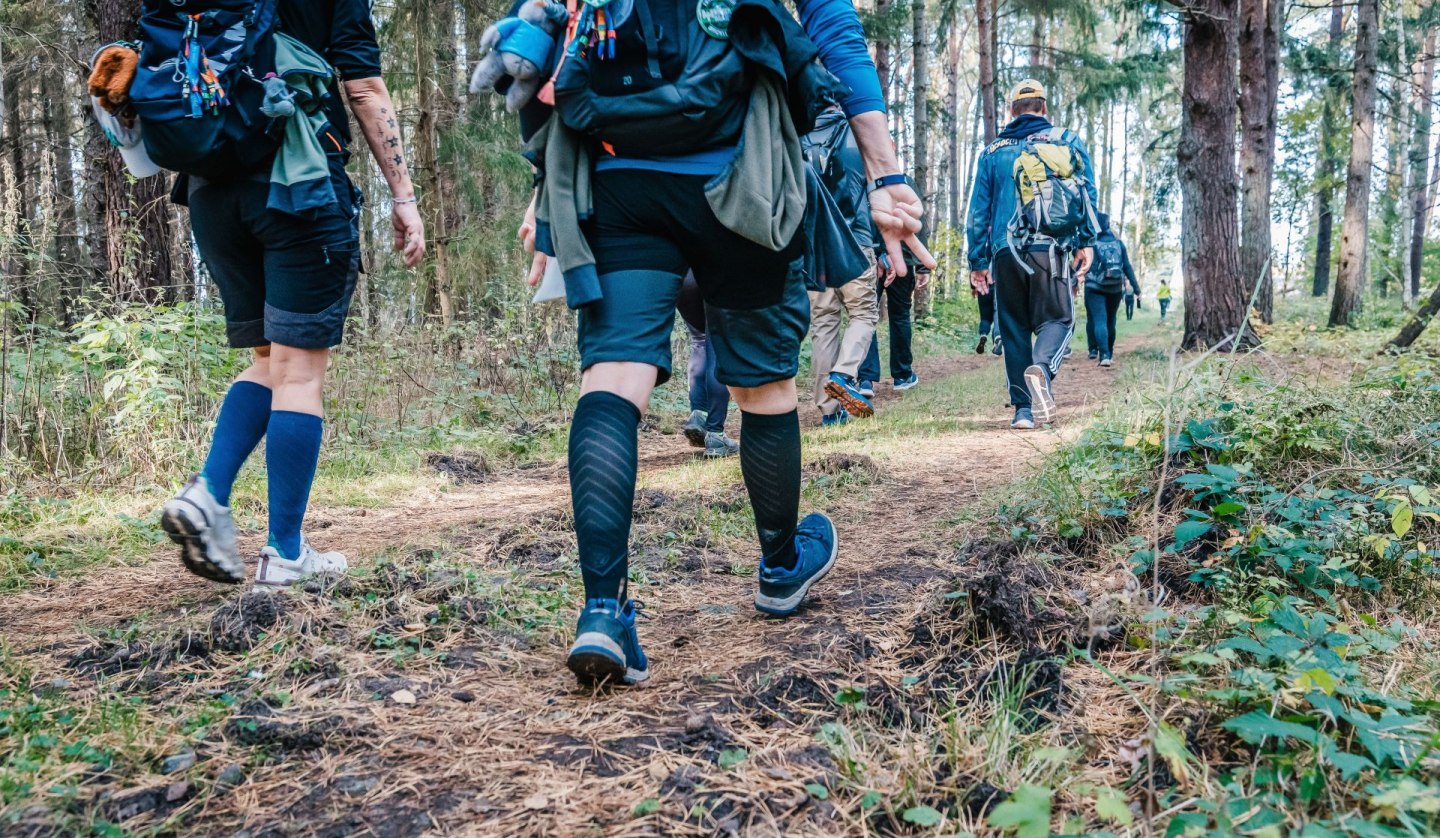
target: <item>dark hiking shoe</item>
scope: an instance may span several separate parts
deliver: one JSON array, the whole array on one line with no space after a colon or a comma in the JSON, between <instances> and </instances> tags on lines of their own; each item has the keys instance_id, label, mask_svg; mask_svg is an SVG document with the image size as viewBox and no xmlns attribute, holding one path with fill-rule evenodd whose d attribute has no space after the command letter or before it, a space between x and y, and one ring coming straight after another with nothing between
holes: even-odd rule
<instances>
[{"instance_id":1,"label":"dark hiking shoe","mask_svg":"<svg viewBox=\"0 0 1440 838\"><path fill-rule=\"evenodd\" d=\"M705 447L704 456L708 458L718 458L738 455L740 446L738 441L729 437L723 432L708 432L705 436Z\"/></svg>"},{"instance_id":2,"label":"dark hiking shoe","mask_svg":"<svg viewBox=\"0 0 1440 838\"><path fill-rule=\"evenodd\" d=\"M833 414L822 416L822 426L837 426L846 424L849 420L849 414L842 406Z\"/></svg>"},{"instance_id":3,"label":"dark hiking shoe","mask_svg":"<svg viewBox=\"0 0 1440 838\"><path fill-rule=\"evenodd\" d=\"M826 394L840 402L851 415L866 418L874 415L873 403L864 395L855 379L840 373L831 373L828 381L825 386Z\"/></svg>"},{"instance_id":4,"label":"dark hiking shoe","mask_svg":"<svg viewBox=\"0 0 1440 838\"><path fill-rule=\"evenodd\" d=\"M1055 404L1051 391L1050 376L1047 370L1041 365L1032 365L1024 371L1024 379L1031 398L1031 407L1036 421L1041 424L1049 423L1053 420L1055 411Z\"/></svg>"},{"instance_id":5,"label":"dark hiking shoe","mask_svg":"<svg viewBox=\"0 0 1440 838\"><path fill-rule=\"evenodd\" d=\"M1014 416L1010 425L1011 429L1024 430L1028 430L1036 428L1033 414L1030 408L1026 407L1021 407L1016 409Z\"/></svg>"},{"instance_id":6,"label":"dark hiking shoe","mask_svg":"<svg viewBox=\"0 0 1440 838\"><path fill-rule=\"evenodd\" d=\"M875 384L873 381L863 380L859 380L858 387L863 396L873 399L875 395Z\"/></svg>"},{"instance_id":7,"label":"dark hiking shoe","mask_svg":"<svg viewBox=\"0 0 1440 838\"><path fill-rule=\"evenodd\" d=\"M984 354L987 345L988 335L983 334L979 336L975 349L975 354Z\"/></svg>"},{"instance_id":8,"label":"dark hiking shoe","mask_svg":"<svg viewBox=\"0 0 1440 838\"><path fill-rule=\"evenodd\" d=\"M201 476L195 475L177 496L166 503L162 510L161 524L171 541L180 546L182 562L192 573L214 581L235 584L245 580L245 567L239 556L234 526L229 508L218 503Z\"/></svg>"},{"instance_id":9,"label":"dark hiking shoe","mask_svg":"<svg viewBox=\"0 0 1440 838\"><path fill-rule=\"evenodd\" d=\"M812 585L824 577L832 568L838 554L838 535L833 523L825 514L816 512L808 516L799 523L794 540L796 555L795 567L791 569L769 567L762 560L759 576L759 583L755 598L755 607L760 612L777 616L788 616L796 611Z\"/></svg>"},{"instance_id":10,"label":"dark hiking shoe","mask_svg":"<svg viewBox=\"0 0 1440 838\"><path fill-rule=\"evenodd\" d=\"M992 355L999 357L1003 354L1003 350L1001 337L997 334L994 339L993 346L991 350Z\"/></svg>"},{"instance_id":11,"label":"dark hiking shoe","mask_svg":"<svg viewBox=\"0 0 1440 838\"><path fill-rule=\"evenodd\" d=\"M913 388L919 384L918 375L913 373L907 377L895 379L893 386L895 391L905 391Z\"/></svg>"},{"instance_id":12,"label":"dark hiking shoe","mask_svg":"<svg viewBox=\"0 0 1440 838\"><path fill-rule=\"evenodd\" d=\"M682 432L692 447L701 448L706 448L706 427L707 415L704 411L694 410L687 421L682 427Z\"/></svg>"},{"instance_id":13,"label":"dark hiking shoe","mask_svg":"<svg viewBox=\"0 0 1440 838\"><path fill-rule=\"evenodd\" d=\"M1099 354L1098 350L1090 350L1088 353L1088 358L1091 360L1096 360L1099 358Z\"/></svg>"},{"instance_id":14,"label":"dark hiking shoe","mask_svg":"<svg viewBox=\"0 0 1440 838\"><path fill-rule=\"evenodd\" d=\"M612 684L639 684L649 679L648 662L638 640L636 628L636 614L644 605L628 599L623 607L615 599L589 599L580 615L576 632L577 636L567 658L567 666L582 684L591 685L608 682Z\"/></svg>"}]
</instances>

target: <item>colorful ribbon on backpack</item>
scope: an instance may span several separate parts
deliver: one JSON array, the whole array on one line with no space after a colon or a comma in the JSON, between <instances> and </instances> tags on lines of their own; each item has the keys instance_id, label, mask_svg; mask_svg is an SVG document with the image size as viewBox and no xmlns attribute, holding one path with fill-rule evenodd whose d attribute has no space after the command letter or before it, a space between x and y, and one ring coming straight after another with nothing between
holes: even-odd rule
<instances>
[{"instance_id":1,"label":"colorful ribbon on backpack","mask_svg":"<svg viewBox=\"0 0 1440 838\"><path fill-rule=\"evenodd\" d=\"M225 91L209 62L199 39L199 24L202 14L191 14L188 19L182 40L180 60L184 70L183 86L190 105L191 118L199 118L209 111L212 115L229 104Z\"/></svg>"}]
</instances>

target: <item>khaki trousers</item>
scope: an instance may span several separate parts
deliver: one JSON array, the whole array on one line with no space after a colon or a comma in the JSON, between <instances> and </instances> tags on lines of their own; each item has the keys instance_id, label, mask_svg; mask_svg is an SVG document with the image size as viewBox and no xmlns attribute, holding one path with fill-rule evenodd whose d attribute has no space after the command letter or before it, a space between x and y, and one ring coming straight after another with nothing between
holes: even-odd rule
<instances>
[{"instance_id":1,"label":"khaki trousers","mask_svg":"<svg viewBox=\"0 0 1440 838\"><path fill-rule=\"evenodd\" d=\"M825 416L832 415L840 406L839 402L828 396L824 389L831 373L836 372L852 377L856 376L872 341L879 318L875 271L873 267L866 274L838 288L810 292L812 331L812 366L815 373L815 402ZM842 331L842 312L848 315L848 322Z\"/></svg>"}]
</instances>

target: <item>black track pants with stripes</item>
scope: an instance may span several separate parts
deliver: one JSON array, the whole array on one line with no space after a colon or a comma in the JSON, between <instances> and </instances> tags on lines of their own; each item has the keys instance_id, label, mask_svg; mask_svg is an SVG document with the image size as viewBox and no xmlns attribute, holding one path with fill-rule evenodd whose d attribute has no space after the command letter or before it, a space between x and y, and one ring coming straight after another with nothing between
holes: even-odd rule
<instances>
[{"instance_id":1,"label":"black track pants with stripes","mask_svg":"<svg viewBox=\"0 0 1440 838\"><path fill-rule=\"evenodd\" d=\"M1048 369L1052 378L1058 372L1074 330L1074 305L1067 266L1069 255L1058 250L1042 250L1022 254L1031 271L1027 273L1016 259L1013 252L1008 248L995 255L991 265L997 319L1004 349L1004 359L1010 403L1017 408L1030 406L1031 400L1022 375L1031 364L1038 364Z\"/></svg>"}]
</instances>

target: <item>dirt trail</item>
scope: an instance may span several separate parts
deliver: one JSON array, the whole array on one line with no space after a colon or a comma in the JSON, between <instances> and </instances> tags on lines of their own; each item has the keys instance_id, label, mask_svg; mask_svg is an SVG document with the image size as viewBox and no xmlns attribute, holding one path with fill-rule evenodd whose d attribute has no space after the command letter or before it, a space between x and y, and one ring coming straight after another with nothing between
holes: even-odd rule
<instances>
[{"instance_id":1,"label":"dirt trail","mask_svg":"<svg viewBox=\"0 0 1440 838\"><path fill-rule=\"evenodd\" d=\"M913 668L911 624L933 593L971 557L954 554L963 533L954 516L988 489L1012 479L1054 446L1077 435L1113 386L1118 371L1102 369L1072 358L1057 388L1060 416L1049 432L1012 433L998 398L986 427L938 434L900 461L876 457L877 474L841 462L836 476L855 482L832 513L841 531L842 561L797 617L765 620L751 608L753 578L732 575L732 561L703 538L681 546L678 564L636 548L649 576L641 635L652 660L651 687L598 696L579 689L563 666L565 631L541 631L525 639L479 628L436 640L430 665L402 664L372 642L377 630L424 643L437 604L447 602L446 582L423 572L390 578L377 604L344 589L279 595L306 660L330 677L300 677L284 711L259 708L259 731L275 716L281 760L253 768L244 785L191 802L184 823L207 833L412 835L427 831L511 835L856 834L865 831L852 811L812 800L802 786L835 773L833 760L814 738L838 684L892 691ZM562 523L570 505L565 471L557 466L514 472L379 510L317 509L309 520L328 544L343 545L362 569L381 548L445 540L447 567L500 570L509 529L534 530L543 547L522 554L534 567L524 582L542 593L556 586L556 557L574 546ZM0 631L21 654L62 661L85 644L77 627L175 622L230 605L242 611L254 598L185 575L166 548L145 566L104 568L84 578L53 583L0 601ZM637 513L637 539L694 519L697 505L734 502L739 487L708 487L694 498L656 493ZM648 433L642 440L642 473L668 469L692 456L681 437ZM922 372L930 388L999 360L987 356L957 356ZM315 733L322 748L301 748L282 731ZM636 817L633 807L651 799L664 802L651 816ZM417 697L414 705L383 698L401 688ZM224 765L226 745L220 743L210 762Z\"/></svg>"}]
</instances>

